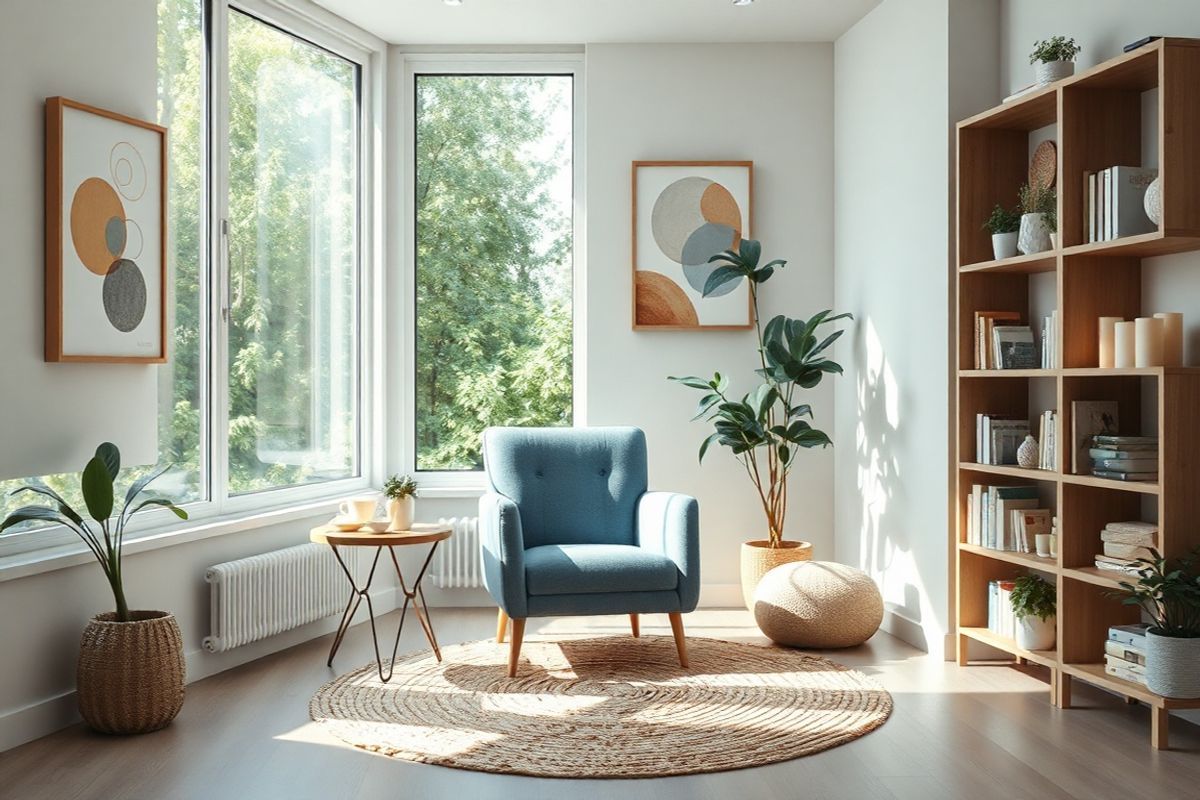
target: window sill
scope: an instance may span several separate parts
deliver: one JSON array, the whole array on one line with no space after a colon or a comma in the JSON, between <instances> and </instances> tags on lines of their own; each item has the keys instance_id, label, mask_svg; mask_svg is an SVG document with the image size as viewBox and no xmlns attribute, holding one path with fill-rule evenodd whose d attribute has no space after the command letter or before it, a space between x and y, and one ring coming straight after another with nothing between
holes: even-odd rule
<instances>
[{"instance_id":1,"label":"window sill","mask_svg":"<svg viewBox=\"0 0 1200 800\"><path fill-rule=\"evenodd\" d=\"M338 500L324 500L276 510L208 519L200 523L158 532L151 532L127 541L123 549L125 556L269 526L337 513ZM82 542L11 555L0 559L0 583L93 562L95 558Z\"/></svg>"}]
</instances>

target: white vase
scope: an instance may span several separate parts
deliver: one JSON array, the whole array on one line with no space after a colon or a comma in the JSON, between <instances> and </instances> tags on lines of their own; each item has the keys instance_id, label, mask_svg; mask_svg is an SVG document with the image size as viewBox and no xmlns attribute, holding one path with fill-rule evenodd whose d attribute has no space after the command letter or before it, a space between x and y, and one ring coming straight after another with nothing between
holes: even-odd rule
<instances>
[{"instance_id":1,"label":"white vase","mask_svg":"<svg viewBox=\"0 0 1200 800\"><path fill-rule=\"evenodd\" d=\"M1035 67L1036 82L1041 87L1070 76L1074 74L1074 61L1054 61L1052 62L1039 62Z\"/></svg>"},{"instance_id":2,"label":"white vase","mask_svg":"<svg viewBox=\"0 0 1200 800\"><path fill-rule=\"evenodd\" d=\"M992 241L995 260L999 260L1012 257L1017 255L1017 246L1018 232L997 233L992 235Z\"/></svg>"},{"instance_id":3,"label":"white vase","mask_svg":"<svg viewBox=\"0 0 1200 800\"><path fill-rule=\"evenodd\" d=\"M1058 249L1058 235L1056 232L1052 232L1049 234L1049 238L1051 249Z\"/></svg>"},{"instance_id":4,"label":"white vase","mask_svg":"<svg viewBox=\"0 0 1200 800\"><path fill-rule=\"evenodd\" d=\"M1150 219L1157 226L1161 225L1162 217L1162 196L1161 177L1156 177L1149 185L1144 196L1144 209L1147 215Z\"/></svg>"},{"instance_id":5,"label":"white vase","mask_svg":"<svg viewBox=\"0 0 1200 800\"><path fill-rule=\"evenodd\" d=\"M1186 699L1200 698L1200 638L1184 638L1161 636L1150 630L1147 634L1146 671L1146 685L1153 693L1167 697Z\"/></svg>"},{"instance_id":6,"label":"white vase","mask_svg":"<svg viewBox=\"0 0 1200 800\"><path fill-rule=\"evenodd\" d=\"M1051 248L1050 237L1050 231L1046 221L1046 215L1042 213L1022 214L1018 239L1018 249L1025 255L1046 251Z\"/></svg>"},{"instance_id":7,"label":"white vase","mask_svg":"<svg viewBox=\"0 0 1200 800\"><path fill-rule=\"evenodd\" d=\"M387 506L390 523L389 530L394 531L410 531L413 523L415 504L415 500L411 495L401 498L388 500Z\"/></svg>"},{"instance_id":8,"label":"white vase","mask_svg":"<svg viewBox=\"0 0 1200 800\"><path fill-rule=\"evenodd\" d=\"M1018 465L1024 468L1035 468L1039 466L1040 459L1039 442L1031 435L1027 435L1022 443L1018 448L1016 454Z\"/></svg>"},{"instance_id":9,"label":"white vase","mask_svg":"<svg viewBox=\"0 0 1200 800\"><path fill-rule=\"evenodd\" d=\"M1016 641L1019 648L1031 651L1049 650L1054 648L1056 643L1056 619L1053 615L1044 621L1035 615L1027 615L1019 620L1016 631Z\"/></svg>"}]
</instances>

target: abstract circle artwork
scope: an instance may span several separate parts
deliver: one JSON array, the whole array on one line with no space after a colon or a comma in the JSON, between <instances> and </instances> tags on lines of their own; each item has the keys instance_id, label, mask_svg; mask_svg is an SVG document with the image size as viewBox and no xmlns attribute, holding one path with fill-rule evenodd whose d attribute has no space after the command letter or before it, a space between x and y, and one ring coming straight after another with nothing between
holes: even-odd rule
<instances>
[{"instance_id":1,"label":"abstract circle artwork","mask_svg":"<svg viewBox=\"0 0 1200 800\"><path fill-rule=\"evenodd\" d=\"M98 177L89 177L81 183L74 193L70 213L70 228L73 245L79 259L86 268L97 275L103 276L107 274L114 261L122 257L126 237L124 231L125 212L118 194L108 182Z\"/></svg>"},{"instance_id":2,"label":"abstract circle artwork","mask_svg":"<svg viewBox=\"0 0 1200 800\"><path fill-rule=\"evenodd\" d=\"M145 163L137 149L128 142L122 141L115 144L110 152L110 170L114 184L123 197L132 201L138 200L145 192L147 184L147 173Z\"/></svg>"},{"instance_id":3,"label":"abstract circle artwork","mask_svg":"<svg viewBox=\"0 0 1200 800\"><path fill-rule=\"evenodd\" d=\"M104 280L102 296L105 313L115 329L127 333L132 331L139 325L145 314L147 297L145 280L136 263L128 259L121 259L113 263Z\"/></svg>"}]
</instances>

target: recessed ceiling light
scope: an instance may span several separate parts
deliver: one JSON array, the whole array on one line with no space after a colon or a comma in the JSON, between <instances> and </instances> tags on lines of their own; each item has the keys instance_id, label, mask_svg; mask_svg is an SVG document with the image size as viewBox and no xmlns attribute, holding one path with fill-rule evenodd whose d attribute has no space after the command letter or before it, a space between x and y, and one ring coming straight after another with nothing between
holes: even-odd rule
<instances>
[{"instance_id":1,"label":"recessed ceiling light","mask_svg":"<svg viewBox=\"0 0 1200 800\"><path fill-rule=\"evenodd\" d=\"M748 6L752 4L755 0L733 0L733 5L738 6Z\"/></svg>"},{"instance_id":2,"label":"recessed ceiling light","mask_svg":"<svg viewBox=\"0 0 1200 800\"><path fill-rule=\"evenodd\" d=\"M464 0L444 0L445 5L450 6L461 6Z\"/></svg>"}]
</instances>

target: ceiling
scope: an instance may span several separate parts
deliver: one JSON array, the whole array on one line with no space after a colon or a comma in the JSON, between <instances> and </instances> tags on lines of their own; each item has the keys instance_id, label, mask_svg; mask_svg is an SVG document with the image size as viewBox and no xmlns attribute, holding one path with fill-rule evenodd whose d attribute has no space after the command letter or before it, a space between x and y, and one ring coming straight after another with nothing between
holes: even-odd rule
<instances>
[{"instance_id":1,"label":"ceiling","mask_svg":"<svg viewBox=\"0 0 1200 800\"><path fill-rule=\"evenodd\" d=\"M833 41L878 4L879 0L757 0L751 6L735 7L730 0L462 0L462 6L450 7L441 0L316 0L320 5L391 43L425 45L577 44L615 42L736 42Z\"/></svg>"}]
</instances>

